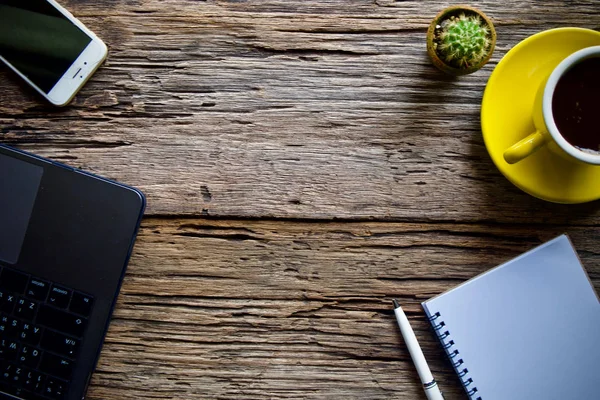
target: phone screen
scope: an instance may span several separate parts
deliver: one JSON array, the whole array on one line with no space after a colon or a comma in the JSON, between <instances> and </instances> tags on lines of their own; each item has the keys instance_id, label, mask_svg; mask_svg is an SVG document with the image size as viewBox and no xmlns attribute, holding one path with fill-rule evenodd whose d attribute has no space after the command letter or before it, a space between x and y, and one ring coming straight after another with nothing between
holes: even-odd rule
<instances>
[{"instance_id":1,"label":"phone screen","mask_svg":"<svg viewBox=\"0 0 600 400\"><path fill-rule=\"evenodd\" d=\"M56 84L91 41L92 39L62 14L51 4L45 0L0 0L0 55L43 91L49 93Z\"/></svg>"}]
</instances>

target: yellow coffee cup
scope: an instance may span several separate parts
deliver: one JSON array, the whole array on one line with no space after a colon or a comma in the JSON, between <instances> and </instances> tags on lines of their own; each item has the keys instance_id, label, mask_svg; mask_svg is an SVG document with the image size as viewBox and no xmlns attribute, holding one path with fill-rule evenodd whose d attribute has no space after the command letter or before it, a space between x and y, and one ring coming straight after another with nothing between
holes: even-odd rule
<instances>
[{"instance_id":1,"label":"yellow coffee cup","mask_svg":"<svg viewBox=\"0 0 600 400\"><path fill-rule=\"evenodd\" d=\"M573 161L587 164L600 165L600 152L583 150L569 143L559 130L556 123L552 105L556 87L560 79L574 66L589 58L600 58L600 46L592 46L580 50L568 56L553 70L548 79L543 82L537 92L533 110L533 120L536 130L528 136L506 149L503 155L505 161L509 164L514 164L528 157L546 145L550 150L561 156Z\"/></svg>"}]
</instances>

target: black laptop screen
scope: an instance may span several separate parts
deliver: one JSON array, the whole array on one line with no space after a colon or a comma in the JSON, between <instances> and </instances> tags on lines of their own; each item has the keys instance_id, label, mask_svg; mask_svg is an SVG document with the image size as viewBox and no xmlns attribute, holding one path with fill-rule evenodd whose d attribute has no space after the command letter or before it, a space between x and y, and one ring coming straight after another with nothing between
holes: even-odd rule
<instances>
[{"instance_id":1,"label":"black laptop screen","mask_svg":"<svg viewBox=\"0 0 600 400\"><path fill-rule=\"evenodd\" d=\"M44 171L43 167L28 163L15 158L6 156L0 153L0 260L13 265L17 262L25 236L41 180Z\"/></svg>"}]
</instances>

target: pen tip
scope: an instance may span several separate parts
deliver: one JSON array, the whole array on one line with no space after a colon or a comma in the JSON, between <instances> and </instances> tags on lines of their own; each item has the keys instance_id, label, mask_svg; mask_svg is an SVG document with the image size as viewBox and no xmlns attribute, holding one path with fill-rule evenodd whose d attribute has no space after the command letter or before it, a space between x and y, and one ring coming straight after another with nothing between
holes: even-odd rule
<instances>
[{"instance_id":1,"label":"pen tip","mask_svg":"<svg viewBox=\"0 0 600 400\"><path fill-rule=\"evenodd\" d=\"M395 299L392 300L394 307L395 308L399 308L400 306L397 300Z\"/></svg>"}]
</instances>

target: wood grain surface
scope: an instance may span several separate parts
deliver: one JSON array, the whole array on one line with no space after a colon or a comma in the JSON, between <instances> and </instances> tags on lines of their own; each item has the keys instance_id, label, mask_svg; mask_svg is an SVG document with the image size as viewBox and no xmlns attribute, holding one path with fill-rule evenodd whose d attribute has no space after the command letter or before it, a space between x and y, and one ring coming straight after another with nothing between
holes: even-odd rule
<instances>
[{"instance_id":1,"label":"wood grain surface","mask_svg":"<svg viewBox=\"0 0 600 400\"><path fill-rule=\"evenodd\" d=\"M419 380L402 340L391 309L391 298L400 299L447 400L466 398L427 321L419 303L563 232L569 233L596 288L600 290L600 253L597 246L600 228L558 226L536 229L526 226L517 226L364 222L308 222L186 219L146 219L121 294L90 393L90 399L185 398L253 399L286 398L425 399Z\"/></svg>"},{"instance_id":2,"label":"wood grain surface","mask_svg":"<svg viewBox=\"0 0 600 400\"><path fill-rule=\"evenodd\" d=\"M484 147L479 125L479 109L485 83L495 64L512 46L533 33L558 26L600 27L600 13L597 1L579 2L474 2L494 19L499 40L492 61L481 71L460 79L446 78L431 65L426 55L424 34L431 19L447 3L411 1L186 1L82 1L70 0L65 5L104 40L110 48L109 59L69 108L55 109L45 105L12 75L3 71L0 88L3 94L0 115L4 141L140 187L148 196L149 214L306 218L461 220L465 221L544 222L549 216L561 222L593 223L598 206L561 207L534 200L511 185L494 167Z\"/></svg>"},{"instance_id":3,"label":"wood grain surface","mask_svg":"<svg viewBox=\"0 0 600 400\"><path fill-rule=\"evenodd\" d=\"M418 378L395 325L390 302L394 296L402 301L448 400L466 398L425 321L420 302L561 233L570 233L596 288L600 290L600 260L598 252L600 204L556 205L533 198L511 185L492 164L483 143L478 116L487 78L503 55L519 41L539 31L566 26L600 29L600 7L597 1L472 1L493 19L499 37L491 63L473 75L449 79L431 65L425 52L425 32L433 16L451 2L380 0L95 0L69 0L61 3L107 43L110 57L70 105L59 109L47 105L3 66L0 70L0 141L141 188L148 196L148 209L102 355L87 396L91 399L251 399L277 398L424 399Z\"/></svg>"}]
</instances>

